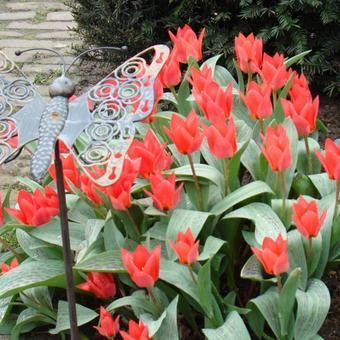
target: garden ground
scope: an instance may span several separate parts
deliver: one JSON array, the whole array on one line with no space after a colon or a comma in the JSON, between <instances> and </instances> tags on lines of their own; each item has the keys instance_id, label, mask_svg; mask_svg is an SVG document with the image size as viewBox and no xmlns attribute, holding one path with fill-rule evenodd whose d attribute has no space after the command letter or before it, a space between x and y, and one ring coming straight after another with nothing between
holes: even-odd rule
<instances>
[{"instance_id":1,"label":"garden ground","mask_svg":"<svg viewBox=\"0 0 340 340\"><path fill-rule=\"evenodd\" d=\"M61 1L53 0L49 2L38 0L33 2L5 0L0 3L0 49L14 59L14 51L19 48L29 48L42 46L56 49L66 56L66 62L71 62L71 46L75 41L75 37L68 29L74 26L71 14ZM42 95L47 96L47 86L52 78L57 75L59 67L59 59L43 53L32 52L15 59L24 72L34 79ZM326 340L340 339L340 325L337 319L340 312L340 272L330 271L326 276L326 282L332 294L332 305L327 319L320 333ZM323 96L321 102L320 117L328 128L332 139L340 138L340 98L330 98ZM21 188L16 176L27 176L28 174L30 156L24 152L16 161L1 169L0 191L4 191L10 184L17 189ZM39 339L30 335L27 339ZM322 136L323 141L326 136Z\"/></svg>"}]
</instances>

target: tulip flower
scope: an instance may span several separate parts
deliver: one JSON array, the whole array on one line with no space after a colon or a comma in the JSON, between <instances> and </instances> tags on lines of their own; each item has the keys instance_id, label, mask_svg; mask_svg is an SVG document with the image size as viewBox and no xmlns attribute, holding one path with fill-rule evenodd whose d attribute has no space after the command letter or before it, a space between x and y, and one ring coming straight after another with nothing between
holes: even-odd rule
<instances>
[{"instance_id":1,"label":"tulip flower","mask_svg":"<svg viewBox=\"0 0 340 340\"><path fill-rule=\"evenodd\" d=\"M170 125L170 129L164 127L165 131L175 145L178 151L183 154L190 154L196 151L200 148L203 138L203 136L199 129L199 119L194 110L192 110L189 114L187 118L183 118L176 114L172 114Z\"/></svg>"},{"instance_id":2,"label":"tulip flower","mask_svg":"<svg viewBox=\"0 0 340 340\"><path fill-rule=\"evenodd\" d=\"M10 265L8 265L5 263L4 262L1 266L2 273L6 273L11 270L19 266L19 263L16 257L13 257L15 258L11 261Z\"/></svg>"},{"instance_id":3,"label":"tulip flower","mask_svg":"<svg viewBox=\"0 0 340 340\"><path fill-rule=\"evenodd\" d=\"M0 225L1 227L4 223L3 211L2 202L2 194L0 191Z\"/></svg>"},{"instance_id":4,"label":"tulip flower","mask_svg":"<svg viewBox=\"0 0 340 340\"><path fill-rule=\"evenodd\" d=\"M261 137L264 144L261 147L262 151L270 166L273 172L281 172L285 170L292 165L292 159L290 147L290 142L285 129L283 125L279 124L276 128L269 125L266 129L266 134L264 137L261 133Z\"/></svg>"},{"instance_id":5,"label":"tulip flower","mask_svg":"<svg viewBox=\"0 0 340 340\"><path fill-rule=\"evenodd\" d=\"M153 122L154 118L155 115L158 111L157 107L163 95L163 86L161 82L160 77L158 76L155 81L154 84L154 104L151 112L146 118L141 121L144 123L150 124Z\"/></svg>"},{"instance_id":6,"label":"tulip flower","mask_svg":"<svg viewBox=\"0 0 340 340\"><path fill-rule=\"evenodd\" d=\"M58 201L57 194L52 188L47 186L44 190L45 190L44 194L37 188L33 194L31 194L23 190L19 191L18 197L18 201L19 209L6 208L7 213L16 218L20 222L27 225L35 226L39 226L47 223L55 216L59 214Z\"/></svg>"},{"instance_id":7,"label":"tulip flower","mask_svg":"<svg viewBox=\"0 0 340 340\"><path fill-rule=\"evenodd\" d=\"M99 326L94 326L94 327L99 333L101 335L107 338L108 339L112 339L119 331L119 320L120 316L117 316L114 320L110 312L108 312L105 308L101 306L100 309L100 315Z\"/></svg>"},{"instance_id":8,"label":"tulip flower","mask_svg":"<svg viewBox=\"0 0 340 340\"><path fill-rule=\"evenodd\" d=\"M282 209L283 214L282 218L285 218L286 210L286 187L285 180L284 171L291 166L292 160L289 137L287 136L286 131L283 125L279 124L276 128L269 125L266 129L266 134L264 137L261 133L261 137L263 144L261 147L263 153L268 162L270 167L273 172L277 172L281 183Z\"/></svg>"},{"instance_id":9,"label":"tulip flower","mask_svg":"<svg viewBox=\"0 0 340 340\"><path fill-rule=\"evenodd\" d=\"M236 129L233 117L231 117L227 123L224 119L217 120L210 126L203 125L203 130L204 134L207 139L210 152L218 159L223 159L224 181L224 188L225 194L226 196L230 188L228 183L229 179L229 160L233 157L237 150L236 135Z\"/></svg>"},{"instance_id":10,"label":"tulip flower","mask_svg":"<svg viewBox=\"0 0 340 340\"><path fill-rule=\"evenodd\" d=\"M201 145L203 140L203 136L200 131L199 126L199 119L195 112L194 108L189 114L187 118L181 118L180 116L173 114L171 118L170 129L164 127L165 131L174 143L178 151L183 154L187 155L192 172L193 176L194 182L195 187L198 193L198 201L197 203L200 210L203 210L203 198L201 189L198 180L194 166L193 159L191 154L199 149Z\"/></svg>"},{"instance_id":11,"label":"tulip flower","mask_svg":"<svg viewBox=\"0 0 340 340\"><path fill-rule=\"evenodd\" d=\"M328 175L329 179L339 181L340 179L340 145L335 143L329 138L327 138L325 144L325 151L324 155L320 152L317 150L314 151L326 171Z\"/></svg>"},{"instance_id":12,"label":"tulip flower","mask_svg":"<svg viewBox=\"0 0 340 340\"><path fill-rule=\"evenodd\" d=\"M80 178L81 184L81 189L87 197L90 200L94 203L98 205L104 204L103 203L103 201L96 191L96 190L101 191L105 190L105 189L101 187L91 180L91 178L86 174L81 174Z\"/></svg>"},{"instance_id":13,"label":"tulip flower","mask_svg":"<svg viewBox=\"0 0 340 340\"><path fill-rule=\"evenodd\" d=\"M105 193L107 194L111 201L113 207L118 210L125 210L131 207L131 193L130 195L131 188L136 178L140 168L140 159L130 160L129 158L125 159L122 171L120 177L117 182L110 186L104 189Z\"/></svg>"},{"instance_id":14,"label":"tulip flower","mask_svg":"<svg viewBox=\"0 0 340 340\"><path fill-rule=\"evenodd\" d=\"M103 299L107 299L116 295L116 285L111 273L106 273L94 272L90 272L87 274L87 278L86 282L77 285L76 287L80 289L85 291L94 293L97 298Z\"/></svg>"},{"instance_id":15,"label":"tulip flower","mask_svg":"<svg viewBox=\"0 0 340 340\"><path fill-rule=\"evenodd\" d=\"M294 101L298 100L301 96L305 97L304 101L310 101L312 100L312 96L310 91L309 88L307 80L303 73L299 76L298 76L296 72L293 72L294 76L292 80L292 83L289 92L290 98Z\"/></svg>"},{"instance_id":16,"label":"tulip flower","mask_svg":"<svg viewBox=\"0 0 340 340\"><path fill-rule=\"evenodd\" d=\"M292 219L300 233L307 238L311 238L317 236L322 225L326 217L327 211L325 211L319 216L317 204L315 200L308 202L301 195L297 202L293 204L292 208L293 212Z\"/></svg>"},{"instance_id":17,"label":"tulip flower","mask_svg":"<svg viewBox=\"0 0 340 340\"><path fill-rule=\"evenodd\" d=\"M287 241L282 238L281 233L275 241L269 237L264 237L261 249L251 247L251 249L257 258L263 266L267 274L272 275L278 276L282 273L287 272L289 265L287 249Z\"/></svg>"},{"instance_id":18,"label":"tulip flower","mask_svg":"<svg viewBox=\"0 0 340 340\"><path fill-rule=\"evenodd\" d=\"M170 154L165 151L165 144L161 144L150 128L146 134L143 141L134 140L128 152L129 157L132 159L140 159L141 164L140 165L139 174L144 178L149 178L151 174L165 170L169 169L173 161Z\"/></svg>"},{"instance_id":19,"label":"tulip flower","mask_svg":"<svg viewBox=\"0 0 340 340\"><path fill-rule=\"evenodd\" d=\"M255 73L260 68L262 64L263 42L261 38L255 38L253 33L250 33L246 38L242 33L238 33L240 34L235 38L235 51L237 59L238 64L242 72L247 73Z\"/></svg>"},{"instance_id":20,"label":"tulip flower","mask_svg":"<svg viewBox=\"0 0 340 340\"><path fill-rule=\"evenodd\" d=\"M130 319L128 326L129 326L129 330L128 332L122 331L120 331L120 335L122 336L123 340L152 340L152 337L149 337L149 333L148 328L141 320L138 325L135 321L131 320Z\"/></svg>"},{"instance_id":21,"label":"tulip flower","mask_svg":"<svg viewBox=\"0 0 340 340\"><path fill-rule=\"evenodd\" d=\"M266 84L259 84L252 80L248 85L246 95L239 91L239 95L247 107L250 113L252 118L260 120L264 119L270 116L273 110L271 100L271 88Z\"/></svg>"},{"instance_id":22,"label":"tulip flower","mask_svg":"<svg viewBox=\"0 0 340 340\"><path fill-rule=\"evenodd\" d=\"M295 125L299 136L307 136L315 131L316 127L316 122L318 114L319 104L319 99L318 95L314 100L306 100L305 90L301 90L301 97L297 96L295 100L290 101L286 99L282 98L281 101L282 107L286 117L290 117Z\"/></svg>"},{"instance_id":23,"label":"tulip flower","mask_svg":"<svg viewBox=\"0 0 340 340\"><path fill-rule=\"evenodd\" d=\"M72 190L68 184L67 180L71 182L75 187L79 189L81 185L80 175L81 177L81 175L75 163L75 161L73 155L69 154L66 156L62 156L61 159L63 168L64 180L64 184L66 191L71 192L72 194ZM56 180L56 174L55 165L51 164L49 168L49 173L53 180Z\"/></svg>"},{"instance_id":24,"label":"tulip flower","mask_svg":"<svg viewBox=\"0 0 340 340\"><path fill-rule=\"evenodd\" d=\"M175 245L170 239L169 243L179 260L180 264L188 264L190 267L195 261L196 263L199 253L199 241L195 241L191 231L188 227L185 233L179 232L177 236Z\"/></svg>"},{"instance_id":25,"label":"tulip flower","mask_svg":"<svg viewBox=\"0 0 340 340\"><path fill-rule=\"evenodd\" d=\"M318 150L314 150L315 153L326 171L330 180L336 180L336 194L334 211L333 218L334 222L337 216L338 205L340 198L340 144L337 144L331 140L332 139L327 138L325 144L325 152L323 156Z\"/></svg>"},{"instance_id":26,"label":"tulip flower","mask_svg":"<svg viewBox=\"0 0 340 340\"><path fill-rule=\"evenodd\" d=\"M224 91L219 84L212 78L212 71L209 66L205 65L202 70L198 70L195 68L191 67L191 76L188 80L192 86L192 93L197 103L203 112L206 118L212 122L219 120L229 118L232 109L233 99L232 92L233 86L231 82Z\"/></svg>"},{"instance_id":27,"label":"tulip flower","mask_svg":"<svg viewBox=\"0 0 340 340\"><path fill-rule=\"evenodd\" d=\"M143 245L138 245L133 253L123 248L121 249L122 260L125 268L129 274L132 280L138 287L145 288L152 288L159 277L160 258L161 252L161 245L156 246L153 250L149 252Z\"/></svg>"},{"instance_id":28,"label":"tulip flower","mask_svg":"<svg viewBox=\"0 0 340 340\"><path fill-rule=\"evenodd\" d=\"M172 209L176 207L180 200L180 194L183 186L183 182L176 190L176 176L174 172L167 178L163 177L160 173L150 176L151 192L144 190L144 191L148 196L152 197L154 203L157 208L163 211L167 211Z\"/></svg>"},{"instance_id":29,"label":"tulip flower","mask_svg":"<svg viewBox=\"0 0 340 340\"><path fill-rule=\"evenodd\" d=\"M182 76L178 60L177 59L177 54L175 49L173 49L165 64L162 69L160 73L159 78L164 88L172 88L178 85L181 81Z\"/></svg>"},{"instance_id":30,"label":"tulip flower","mask_svg":"<svg viewBox=\"0 0 340 340\"><path fill-rule=\"evenodd\" d=\"M183 28L178 28L176 35L169 31L170 38L174 45L174 48L178 62L183 63L187 63L190 57L191 57L197 61L200 61L202 58L202 45L205 29L202 30L198 38L194 31L192 30L190 26L186 24Z\"/></svg>"},{"instance_id":31,"label":"tulip flower","mask_svg":"<svg viewBox=\"0 0 340 340\"><path fill-rule=\"evenodd\" d=\"M264 83L269 85L273 91L277 91L285 85L289 77L289 73L286 69L284 62L284 56L277 53L272 57L264 53L262 67L259 72Z\"/></svg>"},{"instance_id":32,"label":"tulip flower","mask_svg":"<svg viewBox=\"0 0 340 340\"><path fill-rule=\"evenodd\" d=\"M236 129L233 117L231 117L227 123L223 120L221 120L217 123L210 126L203 125L203 130L204 134L207 139L209 147L210 152L218 159L227 158L232 158L237 150L236 135Z\"/></svg>"}]
</instances>

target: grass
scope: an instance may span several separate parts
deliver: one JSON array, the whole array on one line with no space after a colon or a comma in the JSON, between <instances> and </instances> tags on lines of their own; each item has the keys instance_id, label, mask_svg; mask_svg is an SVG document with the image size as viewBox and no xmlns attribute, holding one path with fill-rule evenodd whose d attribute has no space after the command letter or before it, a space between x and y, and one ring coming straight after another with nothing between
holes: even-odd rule
<instances>
[{"instance_id":1,"label":"grass","mask_svg":"<svg viewBox=\"0 0 340 340\"><path fill-rule=\"evenodd\" d=\"M34 79L34 84L39 85L46 85L50 83L51 81L60 76L61 76L61 72L60 69L53 69L55 70L51 70L49 73L45 73L37 74Z\"/></svg>"},{"instance_id":2,"label":"grass","mask_svg":"<svg viewBox=\"0 0 340 340\"><path fill-rule=\"evenodd\" d=\"M38 10L37 11L35 16L32 20L32 22L38 24L36 23L41 23L45 21L47 16L48 11L47 11L44 9L40 9Z\"/></svg>"}]
</instances>

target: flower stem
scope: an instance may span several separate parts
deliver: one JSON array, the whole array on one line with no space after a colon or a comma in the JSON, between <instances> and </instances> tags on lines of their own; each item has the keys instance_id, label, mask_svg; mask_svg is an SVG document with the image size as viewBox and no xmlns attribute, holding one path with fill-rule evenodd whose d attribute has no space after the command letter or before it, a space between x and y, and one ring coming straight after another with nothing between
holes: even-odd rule
<instances>
[{"instance_id":1,"label":"flower stem","mask_svg":"<svg viewBox=\"0 0 340 340\"><path fill-rule=\"evenodd\" d=\"M153 288L151 287L147 287L148 294L152 303L156 306L158 312L162 311L161 310L161 307L153 292Z\"/></svg>"},{"instance_id":2,"label":"flower stem","mask_svg":"<svg viewBox=\"0 0 340 340\"><path fill-rule=\"evenodd\" d=\"M312 237L309 237L308 240L307 250L307 254L305 255L307 255L307 259L311 256L312 250L312 244L313 240Z\"/></svg>"},{"instance_id":3,"label":"flower stem","mask_svg":"<svg viewBox=\"0 0 340 340\"><path fill-rule=\"evenodd\" d=\"M191 265L188 265L189 270L190 274L191 277L195 285L196 283L197 285L197 281L194 275L194 273Z\"/></svg>"},{"instance_id":4,"label":"flower stem","mask_svg":"<svg viewBox=\"0 0 340 340\"><path fill-rule=\"evenodd\" d=\"M282 210L283 220L285 220L286 214L286 189L285 180L284 171L280 171L282 172L279 172L279 176L281 184L281 188L282 204Z\"/></svg>"},{"instance_id":5,"label":"flower stem","mask_svg":"<svg viewBox=\"0 0 340 340\"><path fill-rule=\"evenodd\" d=\"M280 274L276 276L277 280L277 284L278 292L280 293L282 290L282 283L281 276Z\"/></svg>"},{"instance_id":6,"label":"flower stem","mask_svg":"<svg viewBox=\"0 0 340 340\"><path fill-rule=\"evenodd\" d=\"M307 173L308 175L312 174L313 169L312 168L312 160L309 145L308 136L304 136L305 148L306 148L307 164Z\"/></svg>"},{"instance_id":7,"label":"flower stem","mask_svg":"<svg viewBox=\"0 0 340 340\"><path fill-rule=\"evenodd\" d=\"M262 134L265 134L264 123L263 119L261 119L263 118L259 119L259 123L260 131Z\"/></svg>"},{"instance_id":8,"label":"flower stem","mask_svg":"<svg viewBox=\"0 0 340 340\"><path fill-rule=\"evenodd\" d=\"M277 92L275 91L274 90L272 94L273 102L273 110L275 110L275 108L277 101Z\"/></svg>"},{"instance_id":9,"label":"flower stem","mask_svg":"<svg viewBox=\"0 0 340 340\"><path fill-rule=\"evenodd\" d=\"M253 76L252 72L248 72L248 76L247 85L248 88L248 86L252 80L252 76Z\"/></svg>"},{"instance_id":10,"label":"flower stem","mask_svg":"<svg viewBox=\"0 0 340 340\"><path fill-rule=\"evenodd\" d=\"M172 87L171 85L170 90L171 92L175 98L178 104L178 95L173 85Z\"/></svg>"},{"instance_id":11,"label":"flower stem","mask_svg":"<svg viewBox=\"0 0 340 340\"><path fill-rule=\"evenodd\" d=\"M224 180L224 190L225 196L227 196L229 192L229 160L228 158L224 158L223 161Z\"/></svg>"},{"instance_id":12,"label":"flower stem","mask_svg":"<svg viewBox=\"0 0 340 340\"><path fill-rule=\"evenodd\" d=\"M336 183L336 190L335 205L334 209L333 222L334 222L337 216L339 200L340 200L340 180L337 180Z\"/></svg>"},{"instance_id":13,"label":"flower stem","mask_svg":"<svg viewBox=\"0 0 340 340\"><path fill-rule=\"evenodd\" d=\"M188 156L189 163L192 171L195 187L197 191L198 195L198 206L200 210L203 210L203 199L202 192L200 186L198 182L198 178L195 171L193 160L191 154L186 155Z\"/></svg>"},{"instance_id":14,"label":"flower stem","mask_svg":"<svg viewBox=\"0 0 340 340\"><path fill-rule=\"evenodd\" d=\"M140 236L140 231L134 219L129 210L130 209L126 209L126 214L131 223L132 224L137 236Z\"/></svg>"}]
</instances>

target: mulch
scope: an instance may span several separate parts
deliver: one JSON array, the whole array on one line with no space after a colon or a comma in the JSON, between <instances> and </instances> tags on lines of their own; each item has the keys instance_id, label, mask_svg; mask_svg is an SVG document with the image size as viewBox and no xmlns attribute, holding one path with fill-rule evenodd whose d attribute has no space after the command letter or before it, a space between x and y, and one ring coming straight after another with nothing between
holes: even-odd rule
<instances>
[{"instance_id":1,"label":"mulch","mask_svg":"<svg viewBox=\"0 0 340 340\"><path fill-rule=\"evenodd\" d=\"M331 307L326 320L319 333L325 340L340 340L340 269L339 267L326 273L324 280L330 291L331 297ZM328 135L320 134L321 145L324 145L325 138L329 137L333 140L340 138L340 98L320 97L320 110L319 117L329 130Z\"/></svg>"}]
</instances>

